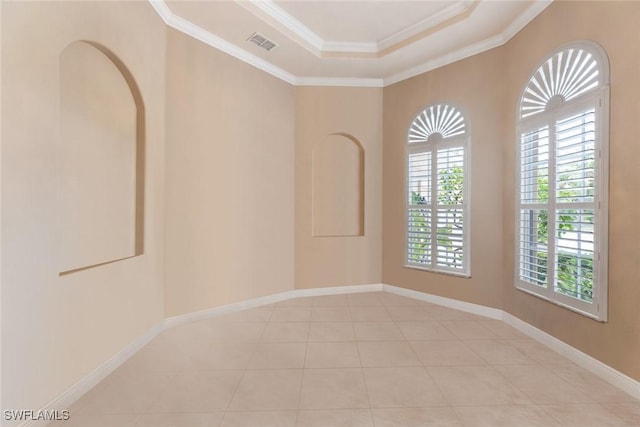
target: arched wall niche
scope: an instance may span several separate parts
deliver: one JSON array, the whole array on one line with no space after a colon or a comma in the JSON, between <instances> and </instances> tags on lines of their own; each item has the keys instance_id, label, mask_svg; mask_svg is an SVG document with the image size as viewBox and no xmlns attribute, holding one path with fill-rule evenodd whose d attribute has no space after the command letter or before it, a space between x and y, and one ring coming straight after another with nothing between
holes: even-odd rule
<instances>
[{"instance_id":1,"label":"arched wall niche","mask_svg":"<svg viewBox=\"0 0 640 427\"><path fill-rule=\"evenodd\" d=\"M145 113L143 99L134 78L120 59L104 46L90 41L77 41L68 45L59 55L60 103L60 128L58 152L58 213L59 273L63 275L139 255L144 251L144 178L145 152Z\"/></svg>"},{"instance_id":2,"label":"arched wall niche","mask_svg":"<svg viewBox=\"0 0 640 427\"><path fill-rule=\"evenodd\" d=\"M362 145L354 136L344 133L333 133L314 145L312 153L312 204L313 208L312 227L312 236L317 237L348 236L364 236L364 150Z\"/></svg>"}]
</instances>

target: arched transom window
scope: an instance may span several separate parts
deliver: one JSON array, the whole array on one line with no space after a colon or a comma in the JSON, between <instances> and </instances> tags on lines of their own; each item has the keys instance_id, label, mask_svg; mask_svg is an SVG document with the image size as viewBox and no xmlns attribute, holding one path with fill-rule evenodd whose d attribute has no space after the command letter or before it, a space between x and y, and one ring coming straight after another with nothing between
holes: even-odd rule
<instances>
[{"instance_id":1,"label":"arched transom window","mask_svg":"<svg viewBox=\"0 0 640 427\"><path fill-rule=\"evenodd\" d=\"M516 287L599 320L606 320L607 267L608 109L608 60L599 45L589 42L577 42L563 47L546 59L530 78L523 91L519 105L516 196L517 210Z\"/></svg>"},{"instance_id":2,"label":"arched transom window","mask_svg":"<svg viewBox=\"0 0 640 427\"><path fill-rule=\"evenodd\" d=\"M407 146L407 253L406 260L407 266L469 276L469 226L467 216L468 175L467 168L468 161L467 156L469 136L467 122L461 112L451 105L440 104L427 107L416 116L409 128Z\"/></svg>"}]
</instances>

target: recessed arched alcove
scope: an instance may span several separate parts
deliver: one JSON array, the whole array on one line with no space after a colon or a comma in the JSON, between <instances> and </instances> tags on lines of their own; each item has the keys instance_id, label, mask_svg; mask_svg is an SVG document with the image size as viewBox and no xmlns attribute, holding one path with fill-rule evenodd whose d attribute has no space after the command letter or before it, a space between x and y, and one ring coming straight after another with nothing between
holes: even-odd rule
<instances>
[{"instance_id":1,"label":"recessed arched alcove","mask_svg":"<svg viewBox=\"0 0 640 427\"><path fill-rule=\"evenodd\" d=\"M314 237L329 236L364 236L364 150L361 143L354 137L348 134L336 133L328 136L314 145L312 155L312 199L313 209L312 232Z\"/></svg>"},{"instance_id":2,"label":"recessed arched alcove","mask_svg":"<svg viewBox=\"0 0 640 427\"><path fill-rule=\"evenodd\" d=\"M124 64L108 49L92 42L76 41L67 46L59 55L60 106L58 155L58 186L57 203L59 255L59 272L64 274L138 255L143 252L144 180L144 108L140 92L132 76Z\"/></svg>"}]
</instances>

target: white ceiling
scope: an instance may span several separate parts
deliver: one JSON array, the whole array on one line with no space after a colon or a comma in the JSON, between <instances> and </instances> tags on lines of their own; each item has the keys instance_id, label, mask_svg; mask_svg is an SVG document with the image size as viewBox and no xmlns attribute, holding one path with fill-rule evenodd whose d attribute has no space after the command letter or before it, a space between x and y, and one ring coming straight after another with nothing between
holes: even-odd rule
<instances>
[{"instance_id":1,"label":"white ceiling","mask_svg":"<svg viewBox=\"0 0 640 427\"><path fill-rule=\"evenodd\" d=\"M552 0L392 0L380 1L364 0L352 1L330 0L202 0L149 0L167 24L292 84L313 85L385 86L503 44L550 4ZM268 52L246 40L256 31L276 43L277 47Z\"/></svg>"}]
</instances>

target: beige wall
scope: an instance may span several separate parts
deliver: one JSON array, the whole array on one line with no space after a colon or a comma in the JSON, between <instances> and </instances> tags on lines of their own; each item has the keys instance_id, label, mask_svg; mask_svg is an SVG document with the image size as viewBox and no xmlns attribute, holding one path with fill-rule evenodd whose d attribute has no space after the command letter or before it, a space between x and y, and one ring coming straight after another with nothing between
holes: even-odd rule
<instances>
[{"instance_id":1,"label":"beige wall","mask_svg":"<svg viewBox=\"0 0 640 427\"><path fill-rule=\"evenodd\" d=\"M636 379L640 379L640 286L638 286L640 274L638 246L640 239L640 205L638 201L640 145L637 140L640 133L640 91L637 86L640 75L640 33L638 29L640 2L555 2L504 47L506 70L500 78L508 89L503 109L504 119L504 153L505 247L503 292L505 297L504 309L512 314ZM579 39L592 40L601 45L609 56L611 85L610 106L610 182L609 207L609 322L602 324L513 289L514 217L514 189L513 185L515 149L515 114L521 91L530 75L551 52L562 44Z\"/></svg>"},{"instance_id":2,"label":"beige wall","mask_svg":"<svg viewBox=\"0 0 640 427\"><path fill-rule=\"evenodd\" d=\"M36 410L51 401L163 319L163 274L164 76L165 26L150 6L143 2L84 2L72 3L50 2L2 2L2 350L2 408ZM146 106L146 184L145 253L140 256L59 277L59 242L65 237L58 234L57 184L61 142L59 138L59 54L75 40L88 40L106 46L125 64L136 80ZM101 242L85 241L88 248ZM99 203L101 194L91 195Z\"/></svg>"},{"instance_id":3,"label":"beige wall","mask_svg":"<svg viewBox=\"0 0 640 427\"><path fill-rule=\"evenodd\" d=\"M640 186L640 171L637 166L640 152L637 136L640 132L640 103L636 83L640 74L640 34L637 30L637 18L640 14L640 2L555 2L506 45L385 88L384 98L384 195L383 282L435 294L504 309L512 314L636 379L640 379L640 318L638 307L640 301L638 245L640 238L640 204L637 200L637 190ZM551 52L562 44L579 39L594 40L606 50L611 64L610 200L609 301L609 323L600 323L517 290L513 286L514 221L515 113L521 92L530 75ZM464 110L471 124L472 138L472 203L472 278L468 280L403 268L404 244L404 145L408 124L423 105L445 101L453 102Z\"/></svg>"},{"instance_id":4,"label":"beige wall","mask_svg":"<svg viewBox=\"0 0 640 427\"><path fill-rule=\"evenodd\" d=\"M504 46L382 89L364 88L294 87L164 26L147 2L2 3L2 145L1 150L2 220L2 407L33 410L45 405L164 318L292 289L382 282L505 310L636 379L640 379L640 343L639 278L640 205L636 198L640 186L639 101L637 80L640 73L640 34L637 30L640 2L556 2ZM574 39L592 39L605 47L611 62L610 322L601 324L513 289L514 202L513 193L515 109L521 89L534 69L555 47ZM107 47L125 63L140 88L146 111L144 255L66 275L58 276L58 211L59 53L75 40L91 40ZM407 127L422 107L435 102L452 102L463 110L471 126L471 279L465 279L404 268L404 168ZM364 236L313 237L313 146L336 132L356 137L364 151Z\"/></svg>"},{"instance_id":5,"label":"beige wall","mask_svg":"<svg viewBox=\"0 0 640 427\"><path fill-rule=\"evenodd\" d=\"M500 49L490 51L396 84L384 89L384 150L383 215L384 219L382 277L384 283L483 305L500 308L502 304L503 227L502 184L501 108L504 100L504 88L501 81L503 53ZM405 268L405 151L408 128L414 118L424 107L438 103L450 103L461 109L470 126L471 178L470 182L471 278L464 278Z\"/></svg>"},{"instance_id":6,"label":"beige wall","mask_svg":"<svg viewBox=\"0 0 640 427\"><path fill-rule=\"evenodd\" d=\"M382 95L382 90L372 88L315 87L296 87L296 98L295 131L296 135L295 168L295 282L296 288L306 288L381 283L381 237ZM356 139L364 150L364 233L360 236L313 236L313 191L324 191L318 184L313 189L313 150L319 144L332 143L326 139L333 134L345 134ZM316 168L321 165L316 160Z\"/></svg>"},{"instance_id":7,"label":"beige wall","mask_svg":"<svg viewBox=\"0 0 640 427\"><path fill-rule=\"evenodd\" d=\"M167 42L167 192L166 313L168 317L293 289L294 171L294 87L174 30L169 30Z\"/></svg>"}]
</instances>

